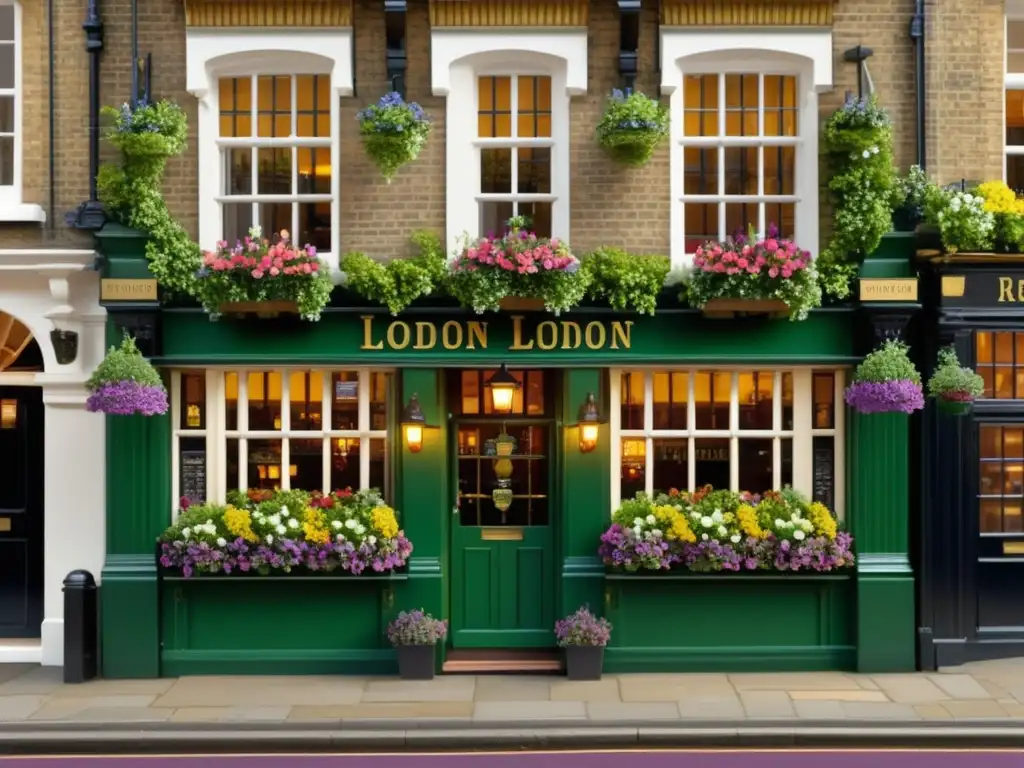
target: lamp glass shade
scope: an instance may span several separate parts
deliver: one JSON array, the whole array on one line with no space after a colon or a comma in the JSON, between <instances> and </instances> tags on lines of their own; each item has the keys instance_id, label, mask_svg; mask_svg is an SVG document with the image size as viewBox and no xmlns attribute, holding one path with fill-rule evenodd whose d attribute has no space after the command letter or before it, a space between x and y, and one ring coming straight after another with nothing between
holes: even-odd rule
<instances>
[{"instance_id":1,"label":"lamp glass shade","mask_svg":"<svg viewBox=\"0 0 1024 768\"><path fill-rule=\"evenodd\" d=\"M586 399L579 409L578 418L580 434L579 445L582 453L589 453L595 449L598 441L600 417L597 408L595 397L593 393L588 393Z\"/></svg>"},{"instance_id":2,"label":"lamp glass shade","mask_svg":"<svg viewBox=\"0 0 1024 768\"><path fill-rule=\"evenodd\" d=\"M404 424L406 444L412 454L421 452L423 441L423 429L422 425L416 424Z\"/></svg>"},{"instance_id":3,"label":"lamp glass shade","mask_svg":"<svg viewBox=\"0 0 1024 768\"><path fill-rule=\"evenodd\" d=\"M487 386L490 390L493 411L498 414L507 414L512 412L515 392L520 386L519 381L508 372L507 367L503 364L499 370L487 381Z\"/></svg>"}]
</instances>

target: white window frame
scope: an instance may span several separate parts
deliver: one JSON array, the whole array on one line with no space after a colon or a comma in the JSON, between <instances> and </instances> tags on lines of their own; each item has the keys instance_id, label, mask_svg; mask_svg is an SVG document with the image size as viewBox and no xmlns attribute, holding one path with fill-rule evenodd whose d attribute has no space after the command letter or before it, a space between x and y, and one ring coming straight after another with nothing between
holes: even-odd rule
<instances>
[{"instance_id":1,"label":"white window frame","mask_svg":"<svg viewBox=\"0 0 1024 768\"><path fill-rule=\"evenodd\" d=\"M328 75L331 79L331 137L323 146L330 146L332 167L330 203L332 226L330 252L319 254L337 276L340 251L340 97L353 94L352 32L350 28L307 29L303 28L244 30L203 28L187 28L186 33L186 68L187 90L198 98L199 240L201 247L211 250L222 237L223 172L225 166L221 156L224 148L232 144L244 146L291 146L295 143L312 144L319 139L278 139L253 137L244 139L221 139L219 121L219 79L264 75ZM226 197L233 203L291 202L292 197L257 195Z\"/></svg>"},{"instance_id":2,"label":"white window frame","mask_svg":"<svg viewBox=\"0 0 1024 768\"><path fill-rule=\"evenodd\" d=\"M182 438L204 438L206 442L206 479L207 503L223 503L229 490L234 490L225 477L227 465L226 444L229 439L238 439L238 460L240 469L247 464L247 440L252 439L282 439L281 472L281 489L290 489L290 474L286 469L290 463L290 439L321 439L328 441L340 438L360 440L360 488L370 488L371 453L369 449L369 440L384 440L386 468L391 460L394 436L387 430L371 430L371 374L391 374L394 387L395 371L389 368L293 366L205 368L206 425L204 429L182 428L180 417L182 390L182 375L192 370L171 370L171 406L172 429L171 494L172 508L177 513L180 496L180 446ZM274 372L281 375L281 429L250 431L248 427L248 408L242 405L247 402L248 373ZM321 428L314 430L292 430L290 423L290 373L314 371L323 374ZM356 429L338 430L331 428L332 374L336 372L358 373L358 408ZM238 395L237 428L228 430L226 416L226 376L230 373L238 373ZM324 449L322 473L325 479L330 477L331 452ZM245 491L244 484L240 479L239 488ZM321 489L325 493L334 489L325 487ZM394 407L389 398L388 408Z\"/></svg>"},{"instance_id":3,"label":"white window frame","mask_svg":"<svg viewBox=\"0 0 1024 768\"><path fill-rule=\"evenodd\" d=\"M1011 53L1024 54L1024 49L1010 49L1009 44L1009 26L1011 22L1019 22L1024 23L1024 3L1019 0L1008 0L1004 22L1004 96L1002 106L1002 135L1004 148L1002 159L1002 178L1008 182L1008 157L1013 156L1019 156L1024 155L1024 145L1009 145L1006 140L1006 92L1013 90L1024 90L1024 73L1009 73L1009 57Z\"/></svg>"},{"instance_id":4,"label":"white window frame","mask_svg":"<svg viewBox=\"0 0 1024 768\"><path fill-rule=\"evenodd\" d=\"M529 202L535 200L552 202L552 236L570 241L570 96L584 94L587 88L587 30L519 32L504 29L495 31L437 30L431 32L432 93L446 98L446 177L459 182L446 184L446 240L449 252L455 252L463 236L480 237L480 203L488 200ZM540 139L481 139L478 135L478 80L488 76L546 76L551 78L551 136ZM546 195L481 194L480 149L506 146L551 146L551 193Z\"/></svg>"},{"instance_id":5,"label":"white window frame","mask_svg":"<svg viewBox=\"0 0 1024 768\"><path fill-rule=\"evenodd\" d=\"M843 397L846 369L823 366L780 367L772 366L697 366L681 367L659 366L614 369L610 372L611 508L616 510L621 502L621 444L624 439L645 439L645 493L655 492L653 470L653 441L657 439L688 439L688 477L676 485L681 489L696 490L696 440L706 438L728 438L730 442L730 489L734 491L746 490L757 493L770 489L739 489L739 439L773 439L773 490L781 490L781 439L792 440L793 488L810 498L813 493L813 438L830 436L834 442L834 514L843 521L845 510L845 410ZM770 371L773 375L773 427L769 430L739 429L739 373ZM697 373L731 373L729 429L698 429L696 425L695 390ZM653 377L655 373L688 373L687 414L687 429L655 430L653 414L654 398ZM644 373L644 427L638 430L623 429L621 425L622 373ZM834 373L834 427L827 429L814 428L813 376L815 372ZM793 430L782 430L782 378L785 373L793 374Z\"/></svg>"},{"instance_id":6,"label":"white window frame","mask_svg":"<svg viewBox=\"0 0 1024 768\"><path fill-rule=\"evenodd\" d=\"M0 45L14 45L14 84L12 89L0 89L0 96L14 98L14 117L13 134L4 133L0 135L6 137L13 136L13 158L12 181L11 185L0 185L0 221L9 222L45 222L46 214L41 205L23 203L23 107L24 100L23 75L23 12L20 0L0 0L0 6L13 7L13 15L14 41L0 41Z\"/></svg>"},{"instance_id":7,"label":"white window frame","mask_svg":"<svg viewBox=\"0 0 1024 768\"><path fill-rule=\"evenodd\" d=\"M832 89L832 34L827 28L803 31L783 30L697 31L663 27L661 34L662 93L670 96L670 128L671 260L674 268L686 268L692 264L692 253L686 253L684 202L759 202L763 200L795 203L795 229L793 238L799 246L815 255L819 253L818 130L818 94ZM722 137L684 137L684 82L687 74L722 74L792 75L797 78L798 127L796 137L724 137L724 87L719 92L719 117ZM719 147L790 144L796 148L794 190L793 196L767 196L684 195L685 146ZM719 234L725 236L725 210L723 206L719 211ZM720 150L719 174L721 179L725 169ZM761 98L759 108L759 125L763 120L763 102ZM762 233L767 222L758 221ZM761 174L758 187L763 190L763 178Z\"/></svg>"}]
</instances>

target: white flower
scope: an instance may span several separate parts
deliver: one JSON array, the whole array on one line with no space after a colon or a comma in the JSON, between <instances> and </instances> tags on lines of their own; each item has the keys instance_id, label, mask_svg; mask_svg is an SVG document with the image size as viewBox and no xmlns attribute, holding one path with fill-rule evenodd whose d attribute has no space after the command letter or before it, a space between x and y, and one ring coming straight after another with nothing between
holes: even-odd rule
<instances>
[{"instance_id":1,"label":"white flower","mask_svg":"<svg viewBox=\"0 0 1024 768\"><path fill-rule=\"evenodd\" d=\"M701 517L700 513L697 511L692 511L691 513L691 517L695 520L699 520Z\"/></svg>"},{"instance_id":2,"label":"white flower","mask_svg":"<svg viewBox=\"0 0 1024 768\"><path fill-rule=\"evenodd\" d=\"M280 513L281 515L286 518L290 516L290 512L287 506L283 505L281 506Z\"/></svg>"},{"instance_id":3,"label":"white flower","mask_svg":"<svg viewBox=\"0 0 1024 768\"><path fill-rule=\"evenodd\" d=\"M640 517L636 517L633 522L633 526L635 527L639 527L643 526L644 522L644 519Z\"/></svg>"},{"instance_id":4,"label":"white flower","mask_svg":"<svg viewBox=\"0 0 1024 768\"><path fill-rule=\"evenodd\" d=\"M656 539L660 539L663 535L663 531L659 529L655 528L650 531L651 536Z\"/></svg>"},{"instance_id":5,"label":"white flower","mask_svg":"<svg viewBox=\"0 0 1024 768\"><path fill-rule=\"evenodd\" d=\"M701 536L702 540L705 541L709 540L709 538L708 534L704 533Z\"/></svg>"},{"instance_id":6,"label":"white flower","mask_svg":"<svg viewBox=\"0 0 1024 768\"><path fill-rule=\"evenodd\" d=\"M267 545L271 545L273 543L274 539L273 535L269 534L268 533L265 537L265 541Z\"/></svg>"},{"instance_id":7,"label":"white flower","mask_svg":"<svg viewBox=\"0 0 1024 768\"><path fill-rule=\"evenodd\" d=\"M808 520L801 520L800 525L801 529L806 532L809 532L813 530L813 523Z\"/></svg>"},{"instance_id":8,"label":"white flower","mask_svg":"<svg viewBox=\"0 0 1024 768\"><path fill-rule=\"evenodd\" d=\"M794 522L798 522L800 519L800 514L795 512L791 515L790 520Z\"/></svg>"},{"instance_id":9,"label":"white flower","mask_svg":"<svg viewBox=\"0 0 1024 768\"><path fill-rule=\"evenodd\" d=\"M653 514L647 516L646 521L648 524L652 525L656 524L656 518Z\"/></svg>"},{"instance_id":10,"label":"white flower","mask_svg":"<svg viewBox=\"0 0 1024 768\"><path fill-rule=\"evenodd\" d=\"M869 158L871 154L869 150L864 150L862 153L862 157L865 159Z\"/></svg>"},{"instance_id":11,"label":"white flower","mask_svg":"<svg viewBox=\"0 0 1024 768\"><path fill-rule=\"evenodd\" d=\"M268 519L268 523L272 526L276 526L280 525L281 521L281 516L278 514L273 514Z\"/></svg>"},{"instance_id":12,"label":"white flower","mask_svg":"<svg viewBox=\"0 0 1024 768\"><path fill-rule=\"evenodd\" d=\"M637 525L633 527L633 531L635 535L639 537L642 533L642 529L641 526Z\"/></svg>"},{"instance_id":13,"label":"white flower","mask_svg":"<svg viewBox=\"0 0 1024 768\"><path fill-rule=\"evenodd\" d=\"M212 519L208 519L206 522L206 525L209 526L213 525L213 523Z\"/></svg>"},{"instance_id":14,"label":"white flower","mask_svg":"<svg viewBox=\"0 0 1024 768\"><path fill-rule=\"evenodd\" d=\"M371 535L367 537L367 541L371 546L376 544L377 540L375 536Z\"/></svg>"},{"instance_id":15,"label":"white flower","mask_svg":"<svg viewBox=\"0 0 1024 768\"><path fill-rule=\"evenodd\" d=\"M338 520L335 520L331 521L331 526L336 530L338 530L342 528L342 523Z\"/></svg>"},{"instance_id":16,"label":"white flower","mask_svg":"<svg viewBox=\"0 0 1024 768\"><path fill-rule=\"evenodd\" d=\"M287 528L283 525L278 525L276 528L276 532L281 536L285 535L287 532Z\"/></svg>"},{"instance_id":17,"label":"white flower","mask_svg":"<svg viewBox=\"0 0 1024 768\"><path fill-rule=\"evenodd\" d=\"M355 532L357 535L361 535L365 533L366 529L363 525L360 524L356 526Z\"/></svg>"},{"instance_id":18,"label":"white flower","mask_svg":"<svg viewBox=\"0 0 1024 768\"><path fill-rule=\"evenodd\" d=\"M186 527L186 528L182 529L181 534L182 532L182 537L186 540L190 538L192 532L190 528Z\"/></svg>"},{"instance_id":19,"label":"white flower","mask_svg":"<svg viewBox=\"0 0 1024 768\"><path fill-rule=\"evenodd\" d=\"M777 527L781 527L784 525L784 521L780 518L776 518L774 521L775 526Z\"/></svg>"},{"instance_id":20,"label":"white flower","mask_svg":"<svg viewBox=\"0 0 1024 768\"><path fill-rule=\"evenodd\" d=\"M340 543L344 542L345 538L342 534L338 533L336 537L336 541Z\"/></svg>"},{"instance_id":21,"label":"white flower","mask_svg":"<svg viewBox=\"0 0 1024 768\"><path fill-rule=\"evenodd\" d=\"M724 518L720 509L716 509L711 516L712 520L716 523L721 523Z\"/></svg>"},{"instance_id":22,"label":"white flower","mask_svg":"<svg viewBox=\"0 0 1024 768\"><path fill-rule=\"evenodd\" d=\"M299 521L294 518L288 520L288 527L294 530L300 527Z\"/></svg>"},{"instance_id":23,"label":"white flower","mask_svg":"<svg viewBox=\"0 0 1024 768\"><path fill-rule=\"evenodd\" d=\"M740 534L734 534L730 539L731 543L737 544L741 541L741 537Z\"/></svg>"},{"instance_id":24,"label":"white flower","mask_svg":"<svg viewBox=\"0 0 1024 768\"><path fill-rule=\"evenodd\" d=\"M253 225L249 230L250 237L255 240L261 239L262 235L262 227L259 225Z\"/></svg>"},{"instance_id":25,"label":"white flower","mask_svg":"<svg viewBox=\"0 0 1024 768\"><path fill-rule=\"evenodd\" d=\"M726 536L728 533L727 528L724 526L719 526L718 531L718 535L722 537Z\"/></svg>"},{"instance_id":26,"label":"white flower","mask_svg":"<svg viewBox=\"0 0 1024 768\"><path fill-rule=\"evenodd\" d=\"M878 146L872 146L871 149L871 153L874 154L878 154L880 150Z\"/></svg>"},{"instance_id":27,"label":"white flower","mask_svg":"<svg viewBox=\"0 0 1024 768\"><path fill-rule=\"evenodd\" d=\"M707 528L711 528L714 523L713 519L709 516L705 516L701 518L701 523L702 527Z\"/></svg>"},{"instance_id":28,"label":"white flower","mask_svg":"<svg viewBox=\"0 0 1024 768\"><path fill-rule=\"evenodd\" d=\"M795 530L793 534L794 538L799 541L805 539L806 535L803 531L799 530Z\"/></svg>"},{"instance_id":29,"label":"white flower","mask_svg":"<svg viewBox=\"0 0 1024 768\"><path fill-rule=\"evenodd\" d=\"M353 530L358 526L355 520L350 518L346 520L344 524L347 529Z\"/></svg>"},{"instance_id":30,"label":"white flower","mask_svg":"<svg viewBox=\"0 0 1024 768\"><path fill-rule=\"evenodd\" d=\"M227 544L226 540L222 537L219 537L216 541L217 545L220 547L225 547Z\"/></svg>"}]
</instances>

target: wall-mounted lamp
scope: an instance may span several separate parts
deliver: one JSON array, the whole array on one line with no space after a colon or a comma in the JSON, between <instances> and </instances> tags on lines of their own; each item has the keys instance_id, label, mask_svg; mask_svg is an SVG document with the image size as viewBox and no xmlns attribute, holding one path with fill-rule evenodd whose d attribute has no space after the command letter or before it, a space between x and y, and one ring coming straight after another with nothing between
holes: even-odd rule
<instances>
[{"instance_id":1,"label":"wall-mounted lamp","mask_svg":"<svg viewBox=\"0 0 1024 768\"><path fill-rule=\"evenodd\" d=\"M50 331L51 342L53 346L56 360L61 365L67 365L73 363L77 357L78 347L78 334L73 331L55 329Z\"/></svg>"},{"instance_id":2,"label":"wall-mounted lamp","mask_svg":"<svg viewBox=\"0 0 1024 768\"><path fill-rule=\"evenodd\" d=\"M855 47L844 51L844 60L850 62L856 63L857 67L858 87L858 100L862 100L866 96L870 96L874 91L873 81L867 66L867 59L873 55L873 50L859 44Z\"/></svg>"},{"instance_id":3,"label":"wall-mounted lamp","mask_svg":"<svg viewBox=\"0 0 1024 768\"><path fill-rule=\"evenodd\" d=\"M411 453L418 453L422 450L423 438L423 432L426 425L426 418L421 408L417 393L413 393L403 411L401 422L406 444Z\"/></svg>"},{"instance_id":4,"label":"wall-mounted lamp","mask_svg":"<svg viewBox=\"0 0 1024 768\"><path fill-rule=\"evenodd\" d=\"M520 383L508 370L506 364L503 363L498 371L488 381L486 385L491 394L493 412L497 414L508 414L512 412L515 392L519 389Z\"/></svg>"},{"instance_id":5,"label":"wall-mounted lamp","mask_svg":"<svg viewBox=\"0 0 1024 768\"><path fill-rule=\"evenodd\" d=\"M579 429L579 446L581 453L588 453L594 451L597 445L599 434L600 417L594 393L588 393L584 402L579 409L577 418Z\"/></svg>"}]
</instances>

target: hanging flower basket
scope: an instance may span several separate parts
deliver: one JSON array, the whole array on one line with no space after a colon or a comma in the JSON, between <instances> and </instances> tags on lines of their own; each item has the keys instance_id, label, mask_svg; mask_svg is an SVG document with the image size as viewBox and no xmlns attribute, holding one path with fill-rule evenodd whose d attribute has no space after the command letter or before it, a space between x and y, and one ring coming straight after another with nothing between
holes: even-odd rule
<instances>
[{"instance_id":1,"label":"hanging flower basket","mask_svg":"<svg viewBox=\"0 0 1024 768\"><path fill-rule=\"evenodd\" d=\"M950 346L939 351L937 367L928 382L928 393L936 402L939 409L951 415L962 416L969 413L974 400L984 394L984 380L970 368L960 366L954 347Z\"/></svg>"},{"instance_id":2,"label":"hanging flower basket","mask_svg":"<svg viewBox=\"0 0 1024 768\"><path fill-rule=\"evenodd\" d=\"M910 413L925 407L920 375L908 355L908 347L900 341L888 340L879 348L870 353L858 367L854 375L854 380L845 392L845 402L862 414L883 413Z\"/></svg>"},{"instance_id":3,"label":"hanging flower basket","mask_svg":"<svg viewBox=\"0 0 1024 768\"><path fill-rule=\"evenodd\" d=\"M657 147L669 135L669 112L656 100L638 92L614 90L608 102L603 116L597 127L598 142L612 158L619 162L633 166L643 166L649 161Z\"/></svg>"},{"instance_id":4,"label":"hanging flower basket","mask_svg":"<svg viewBox=\"0 0 1024 768\"><path fill-rule=\"evenodd\" d=\"M416 159L425 144L431 128L429 119L421 106L414 102L406 103L396 91L382 96L378 103L361 110L357 116L365 150L389 184L402 166Z\"/></svg>"},{"instance_id":5,"label":"hanging flower basket","mask_svg":"<svg viewBox=\"0 0 1024 768\"><path fill-rule=\"evenodd\" d=\"M936 398L937 405L940 410L950 415L959 417L968 415L971 411L975 399L967 393L962 393L966 399L955 399L949 396L945 396Z\"/></svg>"},{"instance_id":6,"label":"hanging flower basket","mask_svg":"<svg viewBox=\"0 0 1024 768\"><path fill-rule=\"evenodd\" d=\"M164 414L168 409L167 393L159 374L139 351L133 338L126 336L119 349L112 347L85 385L90 392L86 405L88 411L116 415L141 415L150 416Z\"/></svg>"}]
</instances>

